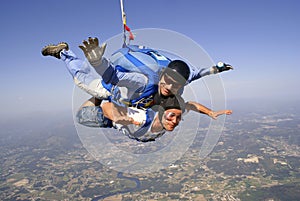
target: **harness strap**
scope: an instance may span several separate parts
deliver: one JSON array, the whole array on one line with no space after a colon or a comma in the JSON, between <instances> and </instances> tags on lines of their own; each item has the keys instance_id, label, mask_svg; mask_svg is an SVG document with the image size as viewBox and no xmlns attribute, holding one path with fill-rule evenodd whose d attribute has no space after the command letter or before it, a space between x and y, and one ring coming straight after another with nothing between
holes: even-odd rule
<instances>
[{"instance_id":1,"label":"harness strap","mask_svg":"<svg viewBox=\"0 0 300 201\"><path fill-rule=\"evenodd\" d=\"M113 54L121 53L126 60L132 64L131 66L136 66L131 71L131 67L127 68L127 66L121 66L126 64L119 64L118 62L114 63L116 70L123 72L136 72L144 74L148 79L148 83L139 97L131 100L128 102L122 101L125 105L132 106L144 109L154 104L153 98L154 94L158 92L158 83L159 75L143 62L143 57L136 57L131 53L138 52L145 54L145 56L153 58L155 62L154 64L159 66L159 68L166 67L171 60L152 49L141 46L133 45L129 45L117 51ZM111 89L114 87L110 84L106 84L102 82L106 89Z\"/></svg>"}]
</instances>

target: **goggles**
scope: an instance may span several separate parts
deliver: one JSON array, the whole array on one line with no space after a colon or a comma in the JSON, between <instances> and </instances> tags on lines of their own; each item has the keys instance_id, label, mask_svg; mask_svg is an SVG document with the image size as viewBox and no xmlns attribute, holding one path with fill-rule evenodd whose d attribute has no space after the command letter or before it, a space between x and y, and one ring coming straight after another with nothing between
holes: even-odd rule
<instances>
[{"instance_id":1,"label":"goggles","mask_svg":"<svg viewBox=\"0 0 300 201\"><path fill-rule=\"evenodd\" d=\"M173 121L179 119L177 120L181 121L181 114L179 115L175 114L177 113L171 112L165 112L164 117L165 119L169 121Z\"/></svg>"},{"instance_id":2,"label":"goggles","mask_svg":"<svg viewBox=\"0 0 300 201\"><path fill-rule=\"evenodd\" d=\"M176 88L177 89L182 87L183 85L179 82L177 82L177 81L173 79L169 76L166 74L164 76L163 74L160 84L163 86L167 86L171 85L172 88Z\"/></svg>"}]
</instances>

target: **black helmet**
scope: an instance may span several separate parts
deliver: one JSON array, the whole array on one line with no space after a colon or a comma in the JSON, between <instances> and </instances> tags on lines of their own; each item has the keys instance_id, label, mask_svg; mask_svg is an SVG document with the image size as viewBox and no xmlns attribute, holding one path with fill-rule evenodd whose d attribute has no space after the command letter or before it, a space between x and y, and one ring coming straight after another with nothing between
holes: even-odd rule
<instances>
[{"instance_id":1,"label":"black helmet","mask_svg":"<svg viewBox=\"0 0 300 201\"><path fill-rule=\"evenodd\" d=\"M165 69L162 75L166 74L171 77L175 79L177 81L182 84L185 84L189 77L190 73L190 69L189 67L184 61L180 60L172 60Z\"/></svg>"}]
</instances>

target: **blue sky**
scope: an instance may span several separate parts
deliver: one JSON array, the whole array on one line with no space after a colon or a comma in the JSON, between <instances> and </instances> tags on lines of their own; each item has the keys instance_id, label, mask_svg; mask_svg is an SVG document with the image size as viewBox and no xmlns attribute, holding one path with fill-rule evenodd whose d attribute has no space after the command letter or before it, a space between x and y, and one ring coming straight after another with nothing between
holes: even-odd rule
<instances>
[{"instance_id":1,"label":"blue sky","mask_svg":"<svg viewBox=\"0 0 300 201\"><path fill-rule=\"evenodd\" d=\"M159 28L173 30L189 37L199 44L210 56L216 62L222 60L234 65L236 70L221 75L225 88L228 101L237 99L254 101L263 100L300 100L299 85L300 68L298 59L300 55L300 15L299 11L300 3L296 0L255 0L249 1L229 0L225 1L217 0L208 1L188 0L154 0L150 1L136 0L124 0L128 24L132 29L151 28ZM40 51L46 44L67 41L75 52L82 58L83 55L77 46L89 36L97 36L104 41L122 32L122 27L119 0L92 0L82 1L68 0L60 1L56 0L48 1L29 0L23 1L11 0L2 2L0 7L1 43L0 53L2 62L0 75L2 96L0 103L2 115L9 116L23 115L43 111L71 110L73 84L70 76L61 61L51 58L42 57Z\"/></svg>"}]
</instances>

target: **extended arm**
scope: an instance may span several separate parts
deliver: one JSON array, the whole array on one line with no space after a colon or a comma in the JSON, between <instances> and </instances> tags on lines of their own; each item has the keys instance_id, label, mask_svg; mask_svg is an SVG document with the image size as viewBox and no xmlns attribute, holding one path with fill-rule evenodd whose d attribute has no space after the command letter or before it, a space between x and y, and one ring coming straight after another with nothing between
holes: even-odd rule
<instances>
[{"instance_id":1,"label":"extended arm","mask_svg":"<svg viewBox=\"0 0 300 201\"><path fill-rule=\"evenodd\" d=\"M190 76L188 80L189 83L200 78L208 75L220 73L224 71L233 70L233 68L230 64L226 64L222 62L218 62L218 64L209 68L196 68L192 66L190 67L191 73L190 71Z\"/></svg>"},{"instance_id":2,"label":"extended arm","mask_svg":"<svg viewBox=\"0 0 300 201\"><path fill-rule=\"evenodd\" d=\"M217 119L217 117L224 114L228 115L232 114L232 110L224 110L214 111L210 109L199 103L191 101L190 101L186 103L186 108L188 111L190 110L201 113L205 114L209 116L214 119Z\"/></svg>"},{"instance_id":3,"label":"extended arm","mask_svg":"<svg viewBox=\"0 0 300 201\"><path fill-rule=\"evenodd\" d=\"M101 106L104 116L108 118L114 122L119 124L126 125L132 124L139 125L140 123L136 121L131 117L129 117L127 112L127 108L119 106L116 105L110 102L107 102L101 105Z\"/></svg>"}]
</instances>

